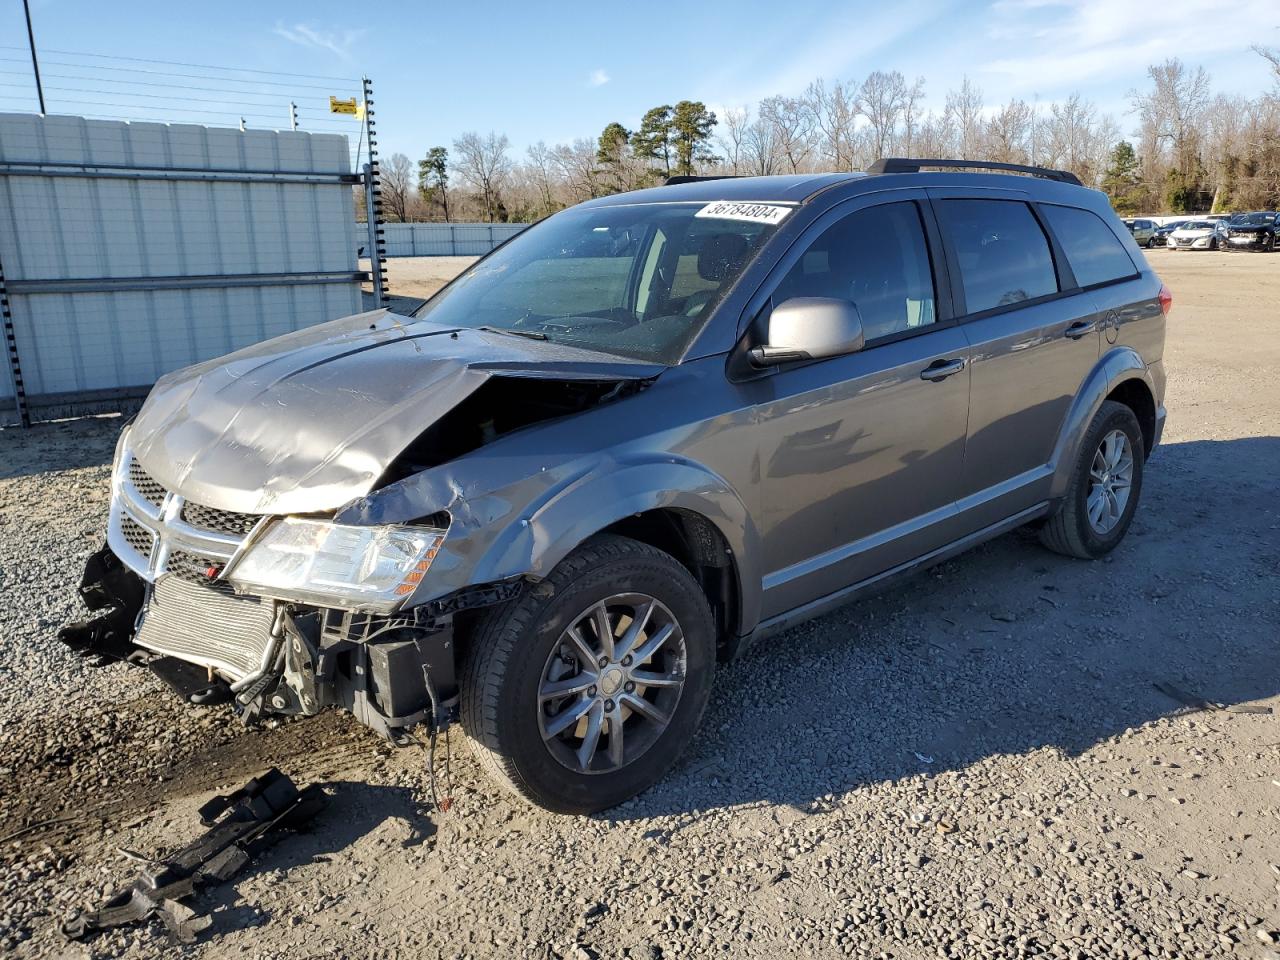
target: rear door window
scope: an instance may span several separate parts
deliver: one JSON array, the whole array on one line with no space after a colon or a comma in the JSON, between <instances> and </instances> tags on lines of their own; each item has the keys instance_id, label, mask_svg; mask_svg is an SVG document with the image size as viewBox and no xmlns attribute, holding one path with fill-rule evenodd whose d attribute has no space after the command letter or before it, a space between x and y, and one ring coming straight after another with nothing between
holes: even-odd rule
<instances>
[{"instance_id":1,"label":"rear door window","mask_svg":"<svg viewBox=\"0 0 1280 960\"><path fill-rule=\"evenodd\" d=\"M1054 205L1041 205L1041 210L1064 251L1080 287L1086 287L1135 276L1138 272L1127 251L1101 218L1088 210Z\"/></svg>"},{"instance_id":2,"label":"rear door window","mask_svg":"<svg viewBox=\"0 0 1280 960\"><path fill-rule=\"evenodd\" d=\"M1022 201L993 200L945 199L934 202L941 229L949 239L959 264L967 313L976 313L1054 294L1059 290L1054 264L1048 240L1028 205Z\"/></svg>"},{"instance_id":3,"label":"rear door window","mask_svg":"<svg viewBox=\"0 0 1280 960\"><path fill-rule=\"evenodd\" d=\"M919 209L914 202L896 202L858 210L829 227L812 243L772 294L775 305L793 297L822 297L846 299L855 303L861 316L867 342L933 324L937 319L932 271Z\"/></svg>"}]
</instances>

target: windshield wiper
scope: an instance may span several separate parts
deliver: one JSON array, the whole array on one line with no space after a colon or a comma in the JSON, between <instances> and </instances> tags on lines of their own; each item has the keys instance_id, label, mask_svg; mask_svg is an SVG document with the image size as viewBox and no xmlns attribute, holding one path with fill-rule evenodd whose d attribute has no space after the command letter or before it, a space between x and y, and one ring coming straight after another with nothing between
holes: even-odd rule
<instances>
[{"instance_id":1,"label":"windshield wiper","mask_svg":"<svg viewBox=\"0 0 1280 960\"><path fill-rule=\"evenodd\" d=\"M505 335L516 336L531 339L545 341L549 339L545 333L534 331L519 330L510 328L499 328L485 325L478 328L483 331Z\"/></svg>"}]
</instances>

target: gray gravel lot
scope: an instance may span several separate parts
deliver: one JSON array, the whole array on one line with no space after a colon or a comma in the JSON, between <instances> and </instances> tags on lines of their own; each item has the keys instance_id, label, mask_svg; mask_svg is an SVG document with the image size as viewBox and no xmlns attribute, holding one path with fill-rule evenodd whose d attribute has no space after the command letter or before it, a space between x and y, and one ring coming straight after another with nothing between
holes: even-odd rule
<instances>
[{"instance_id":1,"label":"gray gravel lot","mask_svg":"<svg viewBox=\"0 0 1280 960\"><path fill-rule=\"evenodd\" d=\"M1128 541L1104 563L1067 561L1017 532L924 574L896 590L796 628L720 672L700 738L657 789L598 818L557 817L520 804L483 781L454 731L450 813L429 812L422 752L390 749L340 713L248 731L222 709L181 705L144 672L118 666L89 671L55 645L55 628L80 614L74 590L83 560L100 539L117 418L84 420L0 433L0 952L36 957L153 956L167 947L158 927L116 932L70 948L57 935L58 919L136 869L117 848L158 853L195 835L198 804L270 763L327 788L330 804L310 833L282 841L239 878L198 898L215 924L186 954L197 956L614 957L1244 957L1280 960L1280 715L1183 711L1151 685L1164 680L1220 703L1280 706L1280 309L1280 256L1151 252L1150 258L1176 295L1167 351L1170 421Z\"/></svg>"}]
</instances>

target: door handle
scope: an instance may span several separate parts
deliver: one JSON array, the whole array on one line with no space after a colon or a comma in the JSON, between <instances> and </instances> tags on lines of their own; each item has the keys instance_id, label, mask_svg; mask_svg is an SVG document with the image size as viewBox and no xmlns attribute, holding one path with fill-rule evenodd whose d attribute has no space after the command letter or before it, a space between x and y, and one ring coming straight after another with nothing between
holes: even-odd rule
<instances>
[{"instance_id":1,"label":"door handle","mask_svg":"<svg viewBox=\"0 0 1280 960\"><path fill-rule=\"evenodd\" d=\"M1091 319L1086 321L1078 321L1069 325L1064 332L1064 336L1073 340L1078 340L1094 332L1098 329L1098 323L1096 319Z\"/></svg>"},{"instance_id":2,"label":"door handle","mask_svg":"<svg viewBox=\"0 0 1280 960\"><path fill-rule=\"evenodd\" d=\"M966 365L966 359L962 358L936 360L920 372L920 379L934 382L939 382L962 371Z\"/></svg>"}]
</instances>

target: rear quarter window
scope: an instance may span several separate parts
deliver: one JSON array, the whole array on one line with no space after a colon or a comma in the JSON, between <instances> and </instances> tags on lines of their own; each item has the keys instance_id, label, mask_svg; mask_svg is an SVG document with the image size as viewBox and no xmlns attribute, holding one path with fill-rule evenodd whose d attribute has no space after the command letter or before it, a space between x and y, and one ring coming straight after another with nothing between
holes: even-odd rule
<instances>
[{"instance_id":1,"label":"rear quarter window","mask_svg":"<svg viewBox=\"0 0 1280 960\"><path fill-rule=\"evenodd\" d=\"M1054 205L1041 205L1041 210L1064 251L1078 283L1083 288L1136 276L1138 271L1125 248L1099 216L1087 210Z\"/></svg>"}]
</instances>

